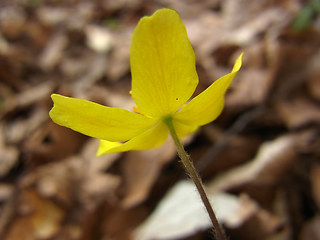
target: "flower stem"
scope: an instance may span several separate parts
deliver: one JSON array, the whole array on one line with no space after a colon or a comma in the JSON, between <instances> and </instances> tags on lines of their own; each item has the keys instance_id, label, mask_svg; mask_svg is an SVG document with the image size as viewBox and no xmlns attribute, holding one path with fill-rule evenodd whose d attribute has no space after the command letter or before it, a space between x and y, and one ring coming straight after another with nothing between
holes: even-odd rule
<instances>
[{"instance_id":1,"label":"flower stem","mask_svg":"<svg viewBox=\"0 0 320 240\"><path fill-rule=\"evenodd\" d=\"M199 175L195 168L193 163L189 156L186 152L178 137L172 122L172 117L168 117L163 120L164 122L167 126L174 142L179 156L187 172L194 183L200 195L202 201L207 211L213 225L213 229L215 237L218 240L227 240L223 230L218 221L211 205L208 199L206 192L205 192L203 184Z\"/></svg>"}]
</instances>

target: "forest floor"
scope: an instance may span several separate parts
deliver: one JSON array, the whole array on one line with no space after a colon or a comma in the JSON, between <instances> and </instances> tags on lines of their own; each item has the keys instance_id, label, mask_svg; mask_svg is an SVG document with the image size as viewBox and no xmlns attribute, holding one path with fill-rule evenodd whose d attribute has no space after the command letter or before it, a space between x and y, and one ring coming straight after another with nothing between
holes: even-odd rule
<instances>
[{"instance_id":1,"label":"forest floor","mask_svg":"<svg viewBox=\"0 0 320 240\"><path fill-rule=\"evenodd\" d=\"M201 175L214 208L230 240L320 240L320 32L320 1L275 0L179 0L175 1L111 0L64 1L60 0L0 0L0 240L9 240L201 240L212 239L210 224L199 199L178 158L173 144L170 139L162 146L153 150L112 154L95 157L99 141L82 135L55 124L50 120L48 113L52 106L51 92L89 100L108 106L132 109L134 103L129 93L131 86L129 52L132 32L140 18L164 7L173 8L179 12L195 51L200 82L195 94L202 91L214 81L230 71L236 58L244 51L243 66L226 95L224 111L216 121L203 127L185 140L185 146Z\"/></svg>"}]
</instances>

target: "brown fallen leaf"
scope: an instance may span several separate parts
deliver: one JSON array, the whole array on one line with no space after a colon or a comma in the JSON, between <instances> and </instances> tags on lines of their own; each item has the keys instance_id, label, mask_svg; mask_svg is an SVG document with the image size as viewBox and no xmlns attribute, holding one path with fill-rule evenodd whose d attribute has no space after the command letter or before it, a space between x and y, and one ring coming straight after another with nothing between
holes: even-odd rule
<instances>
[{"instance_id":1,"label":"brown fallen leaf","mask_svg":"<svg viewBox=\"0 0 320 240\"><path fill-rule=\"evenodd\" d=\"M56 124L49 120L47 124L39 128L26 138L22 148L23 151L28 152L28 157L30 161L28 163L29 167L36 166L44 164L48 162L60 160L71 155L80 151L80 147L87 138L83 135L73 131L67 128L62 127Z\"/></svg>"},{"instance_id":2,"label":"brown fallen leaf","mask_svg":"<svg viewBox=\"0 0 320 240\"><path fill-rule=\"evenodd\" d=\"M41 196L45 198L49 198L53 199L57 202L64 206L68 207L72 206L73 202L75 198L74 191L78 191L80 184L75 185L75 183L79 183L83 178L83 174L80 170L83 163L78 159L75 158L71 159L66 159L62 162L55 162L44 165L37 168L26 175L20 180L19 184L22 189L30 188L34 188L37 193Z\"/></svg>"},{"instance_id":3,"label":"brown fallen leaf","mask_svg":"<svg viewBox=\"0 0 320 240\"><path fill-rule=\"evenodd\" d=\"M108 58L103 54L96 54L91 61L86 67L86 70L84 74L76 81L74 83L72 87L73 93L75 96L80 93L87 91L89 87L90 87L96 82L102 78L105 74L105 68L108 62Z\"/></svg>"},{"instance_id":4,"label":"brown fallen leaf","mask_svg":"<svg viewBox=\"0 0 320 240\"><path fill-rule=\"evenodd\" d=\"M253 22L252 19L261 17L261 15L266 13L273 9L279 8L283 11L288 11L294 3L288 3L286 8L281 9L282 5L280 2L275 3L271 3L270 0L262 0L258 2L253 2L250 0L227 0L221 2L222 6L224 15L224 19L225 23L229 28L233 27L235 28L246 23L254 24L254 20ZM243 10L239 13L239 8ZM247 6L244 9L243 6ZM278 17L283 17L282 15ZM263 19L265 18L267 17L263 17Z\"/></svg>"},{"instance_id":5,"label":"brown fallen leaf","mask_svg":"<svg viewBox=\"0 0 320 240\"><path fill-rule=\"evenodd\" d=\"M131 1L126 0L122 0L114 1L110 0L106 0L101 3L103 8L105 8L106 11L111 12L116 12L120 10L127 9L127 8L132 10L130 11L135 11L141 5L142 1L140 0L129 0Z\"/></svg>"},{"instance_id":6,"label":"brown fallen leaf","mask_svg":"<svg viewBox=\"0 0 320 240\"><path fill-rule=\"evenodd\" d=\"M229 9L224 12L222 17L212 12L207 11L202 13L198 18L194 18L191 22L186 22L186 24L191 42L195 47L197 56L201 58L207 58L218 48L225 45L240 46L246 46L252 44L257 41L260 34L266 32L272 31L275 26L279 29L284 28L290 19L287 8L269 7L271 8L262 8L260 14L256 11L245 15L243 11L241 14L233 14L230 12L235 11L239 12L237 8ZM240 21L235 19L235 15L239 16L244 19ZM254 9L246 9L246 11L251 11ZM259 1L259 7L263 6ZM225 1L229 3L233 1ZM240 1L234 1L235 3Z\"/></svg>"},{"instance_id":7,"label":"brown fallen leaf","mask_svg":"<svg viewBox=\"0 0 320 240\"><path fill-rule=\"evenodd\" d=\"M13 146L5 146L1 145L0 148L0 177L3 177L7 175L18 163L19 152L17 148Z\"/></svg>"},{"instance_id":8,"label":"brown fallen leaf","mask_svg":"<svg viewBox=\"0 0 320 240\"><path fill-rule=\"evenodd\" d=\"M262 144L255 158L251 161L243 165L231 170L216 178L209 182L207 186L209 192L214 192L225 191L248 183L253 182L261 184L263 183L269 185L275 184L292 163L295 157L294 147L295 145L295 137L291 135L287 135L278 138L270 142Z\"/></svg>"},{"instance_id":9,"label":"brown fallen leaf","mask_svg":"<svg viewBox=\"0 0 320 240\"><path fill-rule=\"evenodd\" d=\"M1 32L6 36L4 37L18 38L24 31L24 29L26 25L27 19L26 12L21 8L17 6L9 6L11 5L5 6L4 4L1 9L2 16L0 26ZM5 12L7 14L2 14Z\"/></svg>"},{"instance_id":10,"label":"brown fallen leaf","mask_svg":"<svg viewBox=\"0 0 320 240\"><path fill-rule=\"evenodd\" d=\"M298 239L301 240L320 240L320 217L318 213L317 215L305 224Z\"/></svg>"},{"instance_id":11,"label":"brown fallen leaf","mask_svg":"<svg viewBox=\"0 0 320 240\"><path fill-rule=\"evenodd\" d=\"M96 155L98 147L99 147L100 141L99 139L92 138L85 142L79 155L83 158L83 160L88 166L88 171L95 172L99 172L99 171L103 172L109 169L115 161L117 161L122 154L123 153L116 153L108 154L97 157Z\"/></svg>"},{"instance_id":12,"label":"brown fallen leaf","mask_svg":"<svg viewBox=\"0 0 320 240\"><path fill-rule=\"evenodd\" d=\"M95 86L94 86L79 95L81 98L92 100L106 106L113 107L122 108L131 111L133 111L133 106L135 106L135 104L129 93L130 89L130 84L125 84L127 85L120 87L122 88L107 88L109 87L103 88Z\"/></svg>"},{"instance_id":13,"label":"brown fallen leaf","mask_svg":"<svg viewBox=\"0 0 320 240\"><path fill-rule=\"evenodd\" d=\"M122 30L113 35L114 39L117 39L114 44L113 51L110 53L109 64L107 65L106 74L110 81L116 81L125 74L129 72L130 68L129 63L129 59L131 35L133 31L133 27L131 26L123 27Z\"/></svg>"},{"instance_id":14,"label":"brown fallen leaf","mask_svg":"<svg viewBox=\"0 0 320 240\"><path fill-rule=\"evenodd\" d=\"M307 86L311 96L319 101L320 99L320 54L317 54L312 60L311 62L311 66L309 70L309 77L307 82Z\"/></svg>"},{"instance_id":15,"label":"brown fallen leaf","mask_svg":"<svg viewBox=\"0 0 320 240\"><path fill-rule=\"evenodd\" d=\"M289 101L279 101L277 104L277 110L279 114L282 118L288 128L298 128L313 123L319 123L320 121L320 110L319 106L305 97L302 97L298 98L292 99Z\"/></svg>"},{"instance_id":16,"label":"brown fallen leaf","mask_svg":"<svg viewBox=\"0 0 320 240\"><path fill-rule=\"evenodd\" d=\"M132 232L137 226L147 215L147 211L146 207L142 205L128 209L124 209L120 206L107 206L103 212L104 220L101 225L102 238L100 239L107 240L115 239L120 240L132 240L132 235L131 237Z\"/></svg>"},{"instance_id":17,"label":"brown fallen leaf","mask_svg":"<svg viewBox=\"0 0 320 240\"><path fill-rule=\"evenodd\" d=\"M3 104L3 109L0 113L0 117L2 117L8 113L13 111L17 109L18 108L24 108L44 99L52 92L55 86L55 83L51 81L48 81L31 88L30 89L17 94L8 99L5 100Z\"/></svg>"},{"instance_id":18,"label":"brown fallen leaf","mask_svg":"<svg viewBox=\"0 0 320 240\"><path fill-rule=\"evenodd\" d=\"M98 169L91 166L91 162L86 161L80 156L75 156L59 162L55 162L39 167L35 170L23 178L20 183L21 187L25 188L34 186L37 192L43 197L54 199L62 205L66 207L72 208L75 200L84 208L88 211L94 209L109 196L113 200L116 190L120 183L120 179L118 176L106 173L103 172L103 169Z\"/></svg>"},{"instance_id":19,"label":"brown fallen leaf","mask_svg":"<svg viewBox=\"0 0 320 240\"><path fill-rule=\"evenodd\" d=\"M0 177L2 177L6 176L15 165L17 165L19 158L18 160L19 154L19 150L14 146L9 146L7 145L5 140L4 125L2 124L0 124Z\"/></svg>"},{"instance_id":20,"label":"brown fallen leaf","mask_svg":"<svg viewBox=\"0 0 320 240\"><path fill-rule=\"evenodd\" d=\"M234 124L226 131L214 125L203 126L202 131L206 138L210 139L211 146L203 155L203 150L199 151L201 155L199 162L195 163L196 167L204 178L211 178L218 173L219 173L248 161L248 159L252 158L256 152L257 148L261 145L260 139L246 136L244 135L240 135L240 132L243 131L258 114L258 109L249 111L240 116ZM197 157L193 158L197 160Z\"/></svg>"},{"instance_id":21,"label":"brown fallen leaf","mask_svg":"<svg viewBox=\"0 0 320 240\"><path fill-rule=\"evenodd\" d=\"M310 178L311 184L311 189L313 197L317 206L320 207L320 165L318 164L314 164L311 168Z\"/></svg>"},{"instance_id":22,"label":"brown fallen leaf","mask_svg":"<svg viewBox=\"0 0 320 240\"><path fill-rule=\"evenodd\" d=\"M252 106L256 105L261 104L265 101L268 93L272 85L272 79L268 75L266 70L252 69L247 70L243 70L239 75L230 90L231 92L227 95L226 100L226 107L236 107L242 109Z\"/></svg>"},{"instance_id":23,"label":"brown fallen leaf","mask_svg":"<svg viewBox=\"0 0 320 240\"><path fill-rule=\"evenodd\" d=\"M86 209L90 210L94 210L103 202L107 200L113 203L119 201L116 195L116 191L121 183L121 179L119 176L101 171L102 170L94 171L93 170L85 173L84 174L77 198L78 198L80 202L84 205ZM83 167L82 172L85 172L86 167L84 163Z\"/></svg>"},{"instance_id":24,"label":"brown fallen leaf","mask_svg":"<svg viewBox=\"0 0 320 240\"><path fill-rule=\"evenodd\" d=\"M121 203L124 208L129 208L135 206L145 200L147 197L159 175L161 172L163 166L172 159L176 155L176 151L172 140L169 137L163 146L152 150L142 151L135 151L127 153L124 159L122 159L123 178L125 191L125 196Z\"/></svg>"},{"instance_id":25,"label":"brown fallen leaf","mask_svg":"<svg viewBox=\"0 0 320 240\"><path fill-rule=\"evenodd\" d=\"M65 53L58 66L57 66L64 77L72 83L85 75L89 73L88 66L93 63L92 62L94 58L94 52L87 50L89 49L84 49L84 51L81 51L81 55L76 57L76 58L72 55L72 51L69 51ZM64 84L60 85L65 87L66 83L64 80Z\"/></svg>"},{"instance_id":26,"label":"brown fallen leaf","mask_svg":"<svg viewBox=\"0 0 320 240\"><path fill-rule=\"evenodd\" d=\"M39 58L39 64L42 69L46 71L50 71L50 70L54 69L54 67L58 65L61 60L63 56L64 51L68 43L68 40L66 36L65 32L61 31L62 32L58 32L53 36L51 38L44 49ZM52 15L52 13L49 14Z\"/></svg>"},{"instance_id":27,"label":"brown fallen leaf","mask_svg":"<svg viewBox=\"0 0 320 240\"><path fill-rule=\"evenodd\" d=\"M8 184L1 184L0 187L0 201L3 202L0 206L0 238L2 239L6 232L7 232L9 224L11 223L14 216L15 216L16 206L15 195L17 192L15 189L15 187Z\"/></svg>"},{"instance_id":28,"label":"brown fallen leaf","mask_svg":"<svg viewBox=\"0 0 320 240\"><path fill-rule=\"evenodd\" d=\"M53 26L60 23L65 22L68 20L68 16L70 16L71 12L71 10L67 8L57 6L55 7L49 6L43 5L45 6L39 6L36 10L36 14L39 20L43 25L48 26Z\"/></svg>"},{"instance_id":29,"label":"brown fallen leaf","mask_svg":"<svg viewBox=\"0 0 320 240\"><path fill-rule=\"evenodd\" d=\"M14 187L10 184L3 183L1 184L0 185L0 201L5 201L9 199L13 194L14 190Z\"/></svg>"},{"instance_id":30,"label":"brown fallen leaf","mask_svg":"<svg viewBox=\"0 0 320 240\"><path fill-rule=\"evenodd\" d=\"M23 140L27 138L35 131L45 123L48 119L48 110L40 107L39 107L30 112L30 115L26 118L19 118L9 122L6 124L5 133L6 137L6 141L11 144L20 144Z\"/></svg>"},{"instance_id":31,"label":"brown fallen leaf","mask_svg":"<svg viewBox=\"0 0 320 240\"><path fill-rule=\"evenodd\" d=\"M211 228L211 222L196 191L193 183L189 181L180 181L174 186L160 202L154 211L145 222L136 229L134 233L134 239L141 240L165 240L183 238L204 230ZM216 192L208 196L216 212L217 217L220 223L224 224L229 228L236 228L241 226L251 219L255 217L256 228L260 223L266 225L264 229L261 227L261 235L267 235L276 230L280 226L281 221L266 211L261 209L254 201L245 196L239 197L229 194L220 192Z\"/></svg>"},{"instance_id":32,"label":"brown fallen leaf","mask_svg":"<svg viewBox=\"0 0 320 240\"><path fill-rule=\"evenodd\" d=\"M4 238L4 240L33 240L48 239L53 237L59 232L61 222L64 216L63 210L50 200L42 198L36 193L32 190L25 190L20 193L19 197L19 201L17 206L17 212L18 216L14 220L8 229L8 233Z\"/></svg>"}]
</instances>

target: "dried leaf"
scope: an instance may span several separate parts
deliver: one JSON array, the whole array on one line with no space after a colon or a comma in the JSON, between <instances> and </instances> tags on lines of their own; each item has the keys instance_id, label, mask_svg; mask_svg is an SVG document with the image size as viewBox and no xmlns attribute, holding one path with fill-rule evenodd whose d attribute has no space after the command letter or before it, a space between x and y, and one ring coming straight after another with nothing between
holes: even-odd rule
<instances>
[{"instance_id":1,"label":"dried leaf","mask_svg":"<svg viewBox=\"0 0 320 240\"><path fill-rule=\"evenodd\" d=\"M13 167L17 165L18 161L19 152L17 148L16 147L4 146L0 146L0 177L3 177L7 175Z\"/></svg>"},{"instance_id":2,"label":"dried leaf","mask_svg":"<svg viewBox=\"0 0 320 240\"><path fill-rule=\"evenodd\" d=\"M130 27L123 29L122 31L118 33L114 36L117 41L115 41L113 50L110 55L110 61L107 67L106 72L108 78L112 81L116 81L126 73L128 73L130 69L129 62L130 44L131 36L133 29Z\"/></svg>"},{"instance_id":3,"label":"dried leaf","mask_svg":"<svg viewBox=\"0 0 320 240\"><path fill-rule=\"evenodd\" d=\"M23 146L23 150L29 153L28 157L33 160L29 162L31 166L40 165L45 163L49 161L55 161L69 156L74 153L79 151L79 148L82 144L86 138L85 136L68 129L55 124L50 120L47 125L44 125L40 128L39 128L31 135L27 137L25 143Z\"/></svg>"},{"instance_id":4,"label":"dried leaf","mask_svg":"<svg viewBox=\"0 0 320 240\"><path fill-rule=\"evenodd\" d=\"M196 191L193 183L189 181L180 181L166 195L149 218L141 225L136 230L134 234L134 239L141 240L166 240L186 237L211 227L211 223L203 205ZM266 223L272 219L275 221L269 226L272 231L279 226L280 221L263 210L260 210L256 203L255 203L247 197L238 197L225 193L215 193L208 196L212 205L214 208L219 221L231 228L235 228L240 226L250 218L257 215L257 218L263 218L262 222Z\"/></svg>"},{"instance_id":5,"label":"dried leaf","mask_svg":"<svg viewBox=\"0 0 320 240\"><path fill-rule=\"evenodd\" d=\"M47 109L38 108L31 112L28 118L21 118L15 119L15 120L8 123L5 130L6 140L8 143L13 144L18 144L28 137L48 120L48 113Z\"/></svg>"},{"instance_id":6,"label":"dried leaf","mask_svg":"<svg viewBox=\"0 0 320 240\"><path fill-rule=\"evenodd\" d=\"M280 115L282 117L288 128L298 128L306 125L312 123L319 123L320 121L320 115L319 106L308 99L304 98L299 98L293 99L290 101L286 101L278 102L278 104L277 108Z\"/></svg>"},{"instance_id":7,"label":"dried leaf","mask_svg":"<svg viewBox=\"0 0 320 240\"><path fill-rule=\"evenodd\" d=\"M299 237L299 240L319 240L320 238L320 216L318 215L316 215L313 219L306 223L303 228Z\"/></svg>"},{"instance_id":8,"label":"dried leaf","mask_svg":"<svg viewBox=\"0 0 320 240\"><path fill-rule=\"evenodd\" d=\"M320 99L320 54L317 54L312 60L309 74L310 76L307 83L308 89L312 97L313 97L319 101Z\"/></svg>"},{"instance_id":9,"label":"dried leaf","mask_svg":"<svg viewBox=\"0 0 320 240\"><path fill-rule=\"evenodd\" d=\"M227 95L226 100L226 107L239 107L245 108L256 105L261 104L265 101L270 88L272 84L271 78L270 78L265 70L261 70L251 69L252 70L242 71L239 75L237 81L235 81L231 88L231 93Z\"/></svg>"},{"instance_id":10,"label":"dried leaf","mask_svg":"<svg viewBox=\"0 0 320 240\"><path fill-rule=\"evenodd\" d=\"M18 163L19 152L17 148L13 146L10 146L6 145L4 133L4 127L1 123L0 125L0 177L2 177L8 174L11 169Z\"/></svg>"},{"instance_id":11,"label":"dried leaf","mask_svg":"<svg viewBox=\"0 0 320 240\"><path fill-rule=\"evenodd\" d=\"M217 178L213 179L208 185L208 192L225 191L231 188L234 188L250 182L256 182L267 184L275 184L282 175L291 164L294 159L295 155L294 148L295 144L295 140L294 136L290 135L280 137L270 142L262 144L255 158L251 161L241 166L231 170Z\"/></svg>"},{"instance_id":12,"label":"dried leaf","mask_svg":"<svg viewBox=\"0 0 320 240\"><path fill-rule=\"evenodd\" d=\"M39 58L40 67L44 70L49 71L47 70L52 70L60 61L63 56L64 51L68 43L68 40L65 35L64 32L59 32L54 36L53 36L47 44L47 45L41 54ZM50 12L50 17L52 14L52 12Z\"/></svg>"},{"instance_id":13,"label":"dried leaf","mask_svg":"<svg viewBox=\"0 0 320 240\"><path fill-rule=\"evenodd\" d=\"M169 138L164 145L156 149L144 151L137 151L128 153L123 161L123 171L125 187L126 191L126 195L122 202L122 206L126 208L132 207L140 203L146 199L153 186L154 182L158 179L158 177L161 172L163 165L170 161L175 156L176 152L174 145L171 139Z\"/></svg>"},{"instance_id":14,"label":"dried leaf","mask_svg":"<svg viewBox=\"0 0 320 240\"><path fill-rule=\"evenodd\" d=\"M99 139L89 139L84 145L80 154L88 165L88 172L103 172L110 168L115 161L120 157L121 153L116 153L108 154L97 157L96 155L98 147L99 147L100 141Z\"/></svg>"},{"instance_id":15,"label":"dried leaf","mask_svg":"<svg viewBox=\"0 0 320 240\"><path fill-rule=\"evenodd\" d=\"M18 240L22 239L26 240L47 239L52 238L59 230L61 221L64 217L64 213L61 208L60 208L50 200L41 198L33 191L27 190L22 192L19 200L20 200L18 207L19 216L17 217L8 230L8 233L4 240Z\"/></svg>"},{"instance_id":16,"label":"dried leaf","mask_svg":"<svg viewBox=\"0 0 320 240\"><path fill-rule=\"evenodd\" d=\"M44 83L21 93L15 95L8 99L6 99L3 105L3 111L0 112L0 117L18 108L21 108L26 107L32 104L42 100L46 98L52 92L55 85L55 83L50 81Z\"/></svg>"},{"instance_id":17,"label":"dried leaf","mask_svg":"<svg viewBox=\"0 0 320 240\"><path fill-rule=\"evenodd\" d=\"M320 207L320 166L319 164L315 164L311 169L310 177L311 183L311 188L313 197L318 207Z\"/></svg>"}]
</instances>

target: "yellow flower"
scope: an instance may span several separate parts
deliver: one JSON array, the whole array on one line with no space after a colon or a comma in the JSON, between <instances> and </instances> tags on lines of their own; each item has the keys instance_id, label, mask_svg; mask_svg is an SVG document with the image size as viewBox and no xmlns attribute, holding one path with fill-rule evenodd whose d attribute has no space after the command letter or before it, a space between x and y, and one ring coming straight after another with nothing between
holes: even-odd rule
<instances>
[{"instance_id":1,"label":"yellow flower","mask_svg":"<svg viewBox=\"0 0 320 240\"><path fill-rule=\"evenodd\" d=\"M235 62L232 72L217 80L198 96L186 103L193 94L198 83L198 78L195 65L195 55L187 35L186 29L177 12L170 9L160 9L150 17L143 17L139 22L133 34L130 53L130 61L132 77L132 96L138 108L139 113L117 108L106 107L89 101L66 97L56 94L52 95L54 106L50 112L50 116L55 123L67 127L84 134L101 140L97 155L134 150L142 150L155 148L163 144L168 136L168 128L165 121L170 118L179 138L183 137L195 131L198 127L206 124L217 118L224 106L224 94L241 66L241 55Z\"/></svg>"}]
</instances>

